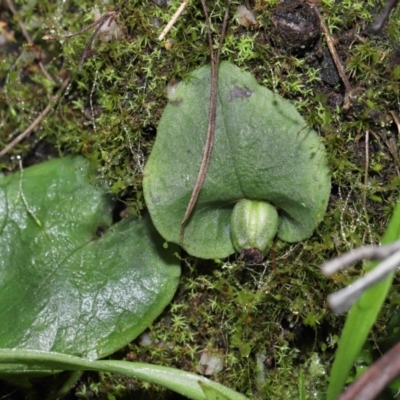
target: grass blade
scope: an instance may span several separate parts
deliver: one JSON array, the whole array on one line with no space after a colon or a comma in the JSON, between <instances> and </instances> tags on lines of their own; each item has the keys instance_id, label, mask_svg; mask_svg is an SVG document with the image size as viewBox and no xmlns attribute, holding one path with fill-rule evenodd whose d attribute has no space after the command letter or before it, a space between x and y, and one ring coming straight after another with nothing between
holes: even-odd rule
<instances>
[{"instance_id":1,"label":"grass blade","mask_svg":"<svg viewBox=\"0 0 400 400\"><path fill-rule=\"evenodd\" d=\"M335 400L341 392L344 386L349 373L361 349L364 344L370 330L376 320L380 310L389 290L393 279L393 274L390 274L385 280L367 290L349 311L341 337L331 372L327 395L327 400ZM382 244L387 244L400 239L400 201L396 206L386 231L382 239ZM374 262L369 264L368 269L374 268L378 263Z\"/></svg>"}]
</instances>

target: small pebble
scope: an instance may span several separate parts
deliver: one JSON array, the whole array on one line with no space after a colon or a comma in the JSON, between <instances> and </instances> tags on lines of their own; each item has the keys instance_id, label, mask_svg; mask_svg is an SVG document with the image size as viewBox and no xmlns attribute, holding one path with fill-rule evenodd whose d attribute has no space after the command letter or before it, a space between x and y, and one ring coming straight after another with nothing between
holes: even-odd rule
<instances>
[{"instance_id":1,"label":"small pebble","mask_svg":"<svg viewBox=\"0 0 400 400\"><path fill-rule=\"evenodd\" d=\"M147 331L140 336L139 343L142 346L148 346L152 345L152 340L150 335Z\"/></svg>"},{"instance_id":2,"label":"small pebble","mask_svg":"<svg viewBox=\"0 0 400 400\"><path fill-rule=\"evenodd\" d=\"M249 10L246 6L242 5L237 8L236 14L236 18L240 26L241 25L247 27L253 26L257 27L258 23L255 17L253 12Z\"/></svg>"},{"instance_id":3,"label":"small pebble","mask_svg":"<svg viewBox=\"0 0 400 400\"><path fill-rule=\"evenodd\" d=\"M170 50L172 48L173 44L173 39L170 39L170 38L166 40L164 46L166 50Z\"/></svg>"},{"instance_id":4,"label":"small pebble","mask_svg":"<svg viewBox=\"0 0 400 400\"><path fill-rule=\"evenodd\" d=\"M173 97L174 93L180 82L179 80L179 82L169 83L168 82L167 89L167 96L169 100Z\"/></svg>"},{"instance_id":5,"label":"small pebble","mask_svg":"<svg viewBox=\"0 0 400 400\"><path fill-rule=\"evenodd\" d=\"M223 369L223 358L221 355L217 354L210 354L206 351L205 350L202 354L196 369L200 374L209 376L215 374L219 372Z\"/></svg>"},{"instance_id":6,"label":"small pebble","mask_svg":"<svg viewBox=\"0 0 400 400\"><path fill-rule=\"evenodd\" d=\"M117 40L123 37L124 36L122 31L118 25L115 20L112 20L110 24L109 21L110 23L110 20L104 23L103 23L99 31L97 36L99 40L104 42L108 42L112 40ZM102 15L97 7L94 10L94 20L96 21L100 19Z\"/></svg>"}]
</instances>

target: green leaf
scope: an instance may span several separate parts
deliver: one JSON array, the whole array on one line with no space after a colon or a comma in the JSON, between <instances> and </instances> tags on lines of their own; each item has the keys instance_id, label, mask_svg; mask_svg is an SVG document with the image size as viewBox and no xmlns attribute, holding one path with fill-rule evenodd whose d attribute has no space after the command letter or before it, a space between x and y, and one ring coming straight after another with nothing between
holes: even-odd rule
<instances>
[{"instance_id":1,"label":"green leaf","mask_svg":"<svg viewBox=\"0 0 400 400\"><path fill-rule=\"evenodd\" d=\"M166 250L162 248L163 240L157 233L148 218L141 220L127 218L112 226L112 202L104 190L97 189L88 183L87 176L89 171L87 163L83 158L65 158L50 161L24 170L22 176L18 173L0 178L0 255L0 348L22 348L61 352L93 359L103 357L114 352L136 337L158 316L174 295L180 275L179 260L172 255L178 249L172 245Z\"/></svg>"},{"instance_id":2,"label":"green leaf","mask_svg":"<svg viewBox=\"0 0 400 400\"><path fill-rule=\"evenodd\" d=\"M193 213L186 226L183 248L190 254L204 258L222 258L234 253L234 248L230 236L230 216L235 203L243 198L268 201L278 209L279 217L278 237L289 242L296 242L309 237L325 213L330 189L330 179L324 147L316 133L310 129L291 103L258 84L251 75L224 61L219 68L219 76L215 140L208 172ZM167 105L159 124L156 141L146 166L143 185L146 202L156 228L166 240L179 244L180 226L198 174L207 130L210 86L210 66L205 66L194 72L188 82L180 84Z\"/></svg>"},{"instance_id":3,"label":"green leaf","mask_svg":"<svg viewBox=\"0 0 400 400\"><path fill-rule=\"evenodd\" d=\"M304 370L302 369L300 369L299 378L299 400L306 400L306 392L305 383Z\"/></svg>"},{"instance_id":4,"label":"green leaf","mask_svg":"<svg viewBox=\"0 0 400 400\"><path fill-rule=\"evenodd\" d=\"M390 288L393 278L393 274L391 274L379 283L368 289L352 307L349 311L336 353L330 376L327 396L327 400L333 400L337 398L341 392L346 382L347 377L362 348L369 333L378 316L380 310ZM386 231L382 239L382 244L387 244L400 239L400 201L396 206ZM374 262L369 264L368 269L374 268L378 263Z\"/></svg>"},{"instance_id":5,"label":"green leaf","mask_svg":"<svg viewBox=\"0 0 400 400\"><path fill-rule=\"evenodd\" d=\"M208 384L204 383L200 381L199 384L202 389L207 400L229 400L232 398L225 395L215 388Z\"/></svg>"},{"instance_id":6,"label":"green leaf","mask_svg":"<svg viewBox=\"0 0 400 400\"><path fill-rule=\"evenodd\" d=\"M140 379L144 381L158 384L193 399L204 400L209 399L207 398L198 382L205 384L207 388L214 389L214 393L219 393L223 396L222 399L239 400L246 400L246 397L222 385L201 376L172 368L141 363L133 363L125 361L114 361L110 360L96 361L91 361L68 355L50 352L43 352L31 350L5 349L0 349L0 375L9 372L22 372L70 370L89 370L109 372L125 375Z\"/></svg>"}]
</instances>

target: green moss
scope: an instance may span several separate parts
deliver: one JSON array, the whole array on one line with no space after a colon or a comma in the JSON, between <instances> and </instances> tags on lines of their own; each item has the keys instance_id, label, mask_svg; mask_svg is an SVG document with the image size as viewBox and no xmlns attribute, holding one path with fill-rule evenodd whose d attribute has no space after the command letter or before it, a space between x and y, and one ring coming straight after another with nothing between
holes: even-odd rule
<instances>
[{"instance_id":1,"label":"green moss","mask_svg":"<svg viewBox=\"0 0 400 400\"><path fill-rule=\"evenodd\" d=\"M270 16L275 3L255 0L254 9L259 25L258 29L248 29L231 22L222 51L222 57L253 73L260 82L294 102L304 117L323 137L332 169L333 187L329 208L322 224L310 239L296 245L275 243L263 266L246 266L235 258L208 263L190 258L183 259L184 274L175 300L149 331L154 344L146 348L134 341L125 352L135 360L177 367L194 372L203 350L222 354L225 368L213 378L254 398L298 398L299 371L304 370L307 393L317 393L315 398L321 397L344 318L333 316L326 306L327 295L351 281L359 272L350 271L327 279L321 275L318 268L324 260L362 244L378 243L398 196L399 166L397 156L399 131L389 112L398 108L399 76L398 64L400 57L395 44L400 34L399 10L391 17L382 35L369 35L363 28L373 20L376 4L373 0L323 1L320 8L327 25L336 40L336 46L356 95L347 108L343 107L341 83L329 87L320 77L318 61L312 54L294 55L275 44ZM93 55L80 68L79 61L93 31L72 38L55 41L42 41L44 34L78 31L92 22L92 3L84 0L52 4L45 2L16 2L16 7L35 43L41 48L44 66L56 82L49 81L42 73L29 46L21 46L25 41L16 22L7 10L2 11L8 24L2 30L15 33L15 43L1 50L0 142L2 147L27 127L47 105L64 78L72 76L69 87L36 132L13 149L9 155L20 155L27 160L33 155L40 159L41 142L54 147L53 154L77 153L86 155L100 170L98 179L127 204L133 214L145 209L141 186L143 166L151 149L157 124L167 100L166 86L188 77L191 71L208 62L208 51L203 14L199 2L191 2L167 37L173 40L170 51L156 38L181 2L175 0L170 7L160 8L150 1L122 2L116 20L126 35L124 39L109 43L93 42ZM89 391L105 398L120 398L139 388L156 391L161 398L163 392L144 383L107 375L90 374L83 379L75 391L80 398L89 398ZM221 0L209 4L214 32L219 31L225 2ZM16 168L10 156L0 159L3 170ZM373 334L383 335L386 311ZM234 9L241 2L233 1L231 16L233 22ZM326 46L323 38L317 52ZM366 131L370 134L366 152Z\"/></svg>"}]
</instances>

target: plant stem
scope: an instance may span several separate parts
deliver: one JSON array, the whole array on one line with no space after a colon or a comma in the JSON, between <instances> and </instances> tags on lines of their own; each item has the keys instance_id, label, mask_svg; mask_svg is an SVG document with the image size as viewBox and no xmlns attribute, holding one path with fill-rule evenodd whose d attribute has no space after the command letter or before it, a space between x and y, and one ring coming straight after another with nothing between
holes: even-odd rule
<instances>
[{"instance_id":1,"label":"plant stem","mask_svg":"<svg viewBox=\"0 0 400 400\"><path fill-rule=\"evenodd\" d=\"M400 343L399 342L373 364L369 368L362 376L352 383L338 399L339 400L372 400L377 398L378 394L382 392L387 385L398 376L400 369Z\"/></svg>"},{"instance_id":2,"label":"plant stem","mask_svg":"<svg viewBox=\"0 0 400 400\"><path fill-rule=\"evenodd\" d=\"M211 66L211 80L210 97L208 121L208 126L205 145L204 145L201 163L199 171L190 199L181 223L180 240L180 244L183 245L185 226L195 206L201 190L204 181L206 176L211 157L215 133L216 112L217 104L216 105L218 82L218 72L219 60L224 39L229 15L229 8L231 0L228 0L225 12L223 23L217 54L215 56L213 49L213 40L210 25L210 20L206 5L205 0L201 0L206 21L206 27L210 50Z\"/></svg>"},{"instance_id":3,"label":"plant stem","mask_svg":"<svg viewBox=\"0 0 400 400\"><path fill-rule=\"evenodd\" d=\"M53 108L55 104L61 97L64 91L67 87L69 83L71 78L67 77L64 81L57 93L52 99L46 107L38 116L25 130L25 131L20 134L13 140L3 149L0 152L0 158L7 153L21 141L31 133L41 122L50 112Z\"/></svg>"},{"instance_id":4,"label":"plant stem","mask_svg":"<svg viewBox=\"0 0 400 400\"><path fill-rule=\"evenodd\" d=\"M360 261L364 259L373 260L383 260L389 257L400 250L400 241L396 241L387 245L377 246L364 246L343 254L323 264L321 268L324 275L328 276L332 275L340 270L345 268L349 266L353 263Z\"/></svg>"}]
</instances>

